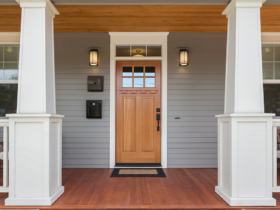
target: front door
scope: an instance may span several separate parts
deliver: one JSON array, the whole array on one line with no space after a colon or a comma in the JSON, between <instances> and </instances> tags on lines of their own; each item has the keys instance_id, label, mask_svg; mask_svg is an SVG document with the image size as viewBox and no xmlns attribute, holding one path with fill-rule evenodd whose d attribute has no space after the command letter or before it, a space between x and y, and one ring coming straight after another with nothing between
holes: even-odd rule
<instances>
[{"instance_id":1,"label":"front door","mask_svg":"<svg viewBox=\"0 0 280 210\"><path fill-rule=\"evenodd\" d=\"M161 163L161 129L160 125L161 101L161 61L121 61L117 62L116 77L116 163Z\"/></svg>"}]
</instances>

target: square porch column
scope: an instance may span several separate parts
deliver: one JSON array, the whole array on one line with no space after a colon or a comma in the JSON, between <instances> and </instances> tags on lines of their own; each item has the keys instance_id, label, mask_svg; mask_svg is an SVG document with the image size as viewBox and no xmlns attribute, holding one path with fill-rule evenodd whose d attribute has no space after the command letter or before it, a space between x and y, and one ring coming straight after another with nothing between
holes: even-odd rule
<instances>
[{"instance_id":1,"label":"square porch column","mask_svg":"<svg viewBox=\"0 0 280 210\"><path fill-rule=\"evenodd\" d=\"M17 113L8 115L9 121L9 196L5 201L5 206L49 206L65 191L62 182L62 115L56 115L54 54L53 19L58 12L49 0L17 0L22 9L19 68Z\"/></svg>"},{"instance_id":2,"label":"square porch column","mask_svg":"<svg viewBox=\"0 0 280 210\"><path fill-rule=\"evenodd\" d=\"M224 114L216 116L218 119L218 185L216 191L230 206L276 206L276 201L272 196L272 118L275 114L264 114L263 86L261 36L260 9L265 0L232 0L223 13L227 15L228 21L226 75L225 98L225 103Z\"/></svg>"}]
</instances>

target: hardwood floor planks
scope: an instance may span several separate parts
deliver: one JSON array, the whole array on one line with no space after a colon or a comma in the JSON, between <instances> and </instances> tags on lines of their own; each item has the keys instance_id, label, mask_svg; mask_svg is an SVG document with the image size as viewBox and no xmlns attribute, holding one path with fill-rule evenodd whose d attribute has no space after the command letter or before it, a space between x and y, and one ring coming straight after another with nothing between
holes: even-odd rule
<instances>
[{"instance_id":1,"label":"hardwood floor planks","mask_svg":"<svg viewBox=\"0 0 280 210\"><path fill-rule=\"evenodd\" d=\"M215 192L215 187L217 184L217 169L164 169L166 176L165 178L130 177L126 178L111 178L110 175L113 169L63 169L63 184L65 187L65 193L50 207L17 207L17 209L58 209L56 210L69 209L75 210L82 209L172 209L241 209L228 206ZM8 193L0 193L0 209L14 208L4 206L4 200L8 197ZM280 193L273 193L274 198L277 199L277 207L265 207L265 209L280 209ZM254 207L254 209L261 209L261 207ZM243 207L242 209L251 208L253 207Z\"/></svg>"}]
</instances>

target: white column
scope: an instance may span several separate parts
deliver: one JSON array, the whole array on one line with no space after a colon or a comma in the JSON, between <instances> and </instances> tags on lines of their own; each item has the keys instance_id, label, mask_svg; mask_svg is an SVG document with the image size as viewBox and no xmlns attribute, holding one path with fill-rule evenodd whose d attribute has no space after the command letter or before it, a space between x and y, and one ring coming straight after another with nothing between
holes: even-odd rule
<instances>
[{"instance_id":1,"label":"white column","mask_svg":"<svg viewBox=\"0 0 280 210\"><path fill-rule=\"evenodd\" d=\"M232 0L223 13L227 15L228 21L227 55L226 70L225 105L224 114L218 116L218 185L215 190L230 206L276 206L276 200L272 198L272 117L275 114L264 114L262 67L261 38L260 9L265 0Z\"/></svg>"},{"instance_id":2,"label":"white column","mask_svg":"<svg viewBox=\"0 0 280 210\"><path fill-rule=\"evenodd\" d=\"M49 0L17 0L22 9L20 50L19 69L18 100L17 113L9 115L9 147L9 196L5 201L5 206L50 206L64 191L62 184L62 140L62 116L56 114L54 52L53 23L53 19L58 12Z\"/></svg>"}]
</instances>

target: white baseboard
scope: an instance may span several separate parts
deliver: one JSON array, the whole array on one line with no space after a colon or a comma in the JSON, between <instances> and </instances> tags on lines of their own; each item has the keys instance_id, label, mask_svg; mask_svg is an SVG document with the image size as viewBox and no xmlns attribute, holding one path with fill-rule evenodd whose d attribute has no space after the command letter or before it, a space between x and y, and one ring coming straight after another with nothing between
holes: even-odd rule
<instances>
[{"instance_id":1,"label":"white baseboard","mask_svg":"<svg viewBox=\"0 0 280 210\"><path fill-rule=\"evenodd\" d=\"M62 186L56 191L55 192L51 197L45 198L7 198L5 201L5 206L51 206L64 192L64 187Z\"/></svg>"},{"instance_id":2,"label":"white baseboard","mask_svg":"<svg viewBox=\"0 0 280 210\"><path fill-rule=\"evenodd\" d=\"M231 206L276 206L276 200L273 198L263 198L259 197L255 198L232 198L219 187L217 185L215 188L215 192L222 198Z\"/></svg>"}]
</instances>

